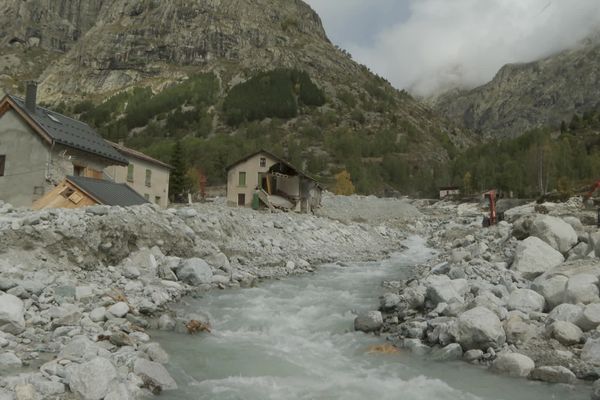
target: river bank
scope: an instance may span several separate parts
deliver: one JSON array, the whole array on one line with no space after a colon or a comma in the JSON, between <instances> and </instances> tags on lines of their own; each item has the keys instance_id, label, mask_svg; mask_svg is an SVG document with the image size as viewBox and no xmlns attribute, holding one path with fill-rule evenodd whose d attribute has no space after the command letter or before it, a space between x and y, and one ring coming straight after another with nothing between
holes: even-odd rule
<instances>
[{"instance_id":1,"label":"river bank","mask_svg":"<svg viewBox=\"0 0 600 400\"><path fill-rule=\"evenodd\" d=\"M387 292L381 296L379 308L359 316L355 322L356 329L386 335L391 342L424 358L446 361L462 360L504 375L566 385L579 385L582 381L595 382L591 399L600 399L598 379L600 375L600 300L598 288L600 273L600 238L595 222L595 211L585 211L577 198L563 204L526 205L506 211L506 220L491 228L481 228L483 212L479 205L442 202L421 209L432 217L429 244L441 252L414 278L384 283Z\"/></svg>"},{"instance_id":2,"label":"river bank","mask_svg":"<svg viewBox=\"0 0 600 400\"><path fill-rule=\"evenodd\" d=\"M159 328L183 331L191 320L206 322L203 315L180 315L170 312L169 306L187 294L202 294L211 289L253 286L260 279L276 278L309 272L322 263L380 259L401 248L407 230L414 229L424 216L405 201L396 201L390 205L399 217L385 221L340 221L325 217L277 213L273 214L228 208L219 203L163 211L151 206L128 208L93 207L80 210L52 210L37 212L14 209L8 205L0 205L0 386L0 399L36 399L51 398L120 399L136 398L145 393L173 389L175 383L163 366L169 355L145 332L157 320ZM363 198L364 208L376 207L380 199ZM322 212L334 212L337 202L333 196Z\"/></svg>"}]
</instances>

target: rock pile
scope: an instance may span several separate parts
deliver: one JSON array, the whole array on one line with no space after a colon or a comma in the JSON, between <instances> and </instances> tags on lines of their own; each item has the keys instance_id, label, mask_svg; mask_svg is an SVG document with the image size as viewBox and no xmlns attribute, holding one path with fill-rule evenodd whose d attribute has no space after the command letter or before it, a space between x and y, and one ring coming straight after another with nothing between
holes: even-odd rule
<instances>
[{"instance_id":1,"label":"rock pile","mask_svg":"<svg viewBox=\"0 0 600 400\"><path fill-rule=\"evenodd\" d=\"M595 222L591 214L584 212L575 200L563 205L551 204L522 206L507 213L508 220L490 228L481 228L481 215L474 206L470 212L468 204L459 206L446 202L422 208L422 212L430 216L430 245L441 250L440 256L419 277L403 282L385 283L388 292L381 298L380 310L383 315L383 330L395 344L436 359L463 359L468 362L486 365L495 371L514 376L556 383L573 383L576 379L597 380L600 376L600 301L599 293L600 261L596 252L599 234L595 226L586 226L581 222Z\"/></svg>"},{"instance_id":2,"label":"rock pile","mask_svg":"<svg viewBox=\"0 0 600 400\"><path fill-rule=\"evenodd\" d=\"M187 293L218 288L248 286L258 279L277 277L311 271L318 264L333 261L376 259L400 248L404 234L393 228L361 223L344 223L320 217L279 213L269 214L211 204L179 209L161 210L149 205L124 209L100 206L77 210L20 211L3 203L0 208L0 399L17 399L72 398L73 394L83 399L100 400L129 399L176 388L176 383L163 366L170 359L165 352L146 332L148 327L188 334L210 330L210 321L201 313L180 315L169 310L169 305Z\"/></svg>"}]
</instances>

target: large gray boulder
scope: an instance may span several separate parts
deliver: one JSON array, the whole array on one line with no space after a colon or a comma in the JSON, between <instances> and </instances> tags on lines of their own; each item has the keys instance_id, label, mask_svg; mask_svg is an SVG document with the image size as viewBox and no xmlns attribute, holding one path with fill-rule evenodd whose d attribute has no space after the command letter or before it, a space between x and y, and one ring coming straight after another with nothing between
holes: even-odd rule
<instances>
[{"instance_id":1,"label":"large gray boulder","mask_svg":"<svg viewBox=\"0 0 600 400\"><path fill-rule=\"evenodd\" d=\"M589 331L597 328L600 324L600 304L595 303L593 304L589 304L584 308L582 317L580 323L581 328L585 331Z\"/></svg>"},{"instance_id":2,"label":"large gray boulder","mask_svg":"<svg viewBox=\"0 0 600 400\"><path fill-rule=\"evenodd\" d=\"M530 320L524 320L520 315L512 315L507 319L505 320L503 324L506 336L506 342L513 344L521 344L526 342L539 335L538 329Z\"/></svg>"},{"instance_id":3,"label":"large gray boulder","mask_svg":"<svg viewBox=\"0 0 600 400\"><path fill-rule=\"evenodd\" d=\"M204 284L210 284L213 279L213 274L209 265L203 260L199 258L191 258L183 261L182 265L178 268L176 272L178 279L191 285L196 286Z\"/></svg>"},{"instance_id":4,"label":"large gray boulder","mask_svg":"<svg viewBox=\"0 0 600 400\"><path fill-rule=\"evenodd\" d=\"M483 307L476 307L460 315L457 321L457 342L461 345L464 350L479 349L486 350L491 347L498 348L505 343L506 337L502 324L500 320L495 313Z\"/></svg>"},{"instance_id":5,"label":"large gray boulder","mask_svg":"<svg viewBox=\"0 0 600 400\"><path fill-rule=\"evenodd\" d=\"M159 363L140 358L135 360L133 372L141 378L147 386L158 389L162 391L167 390L172 390L177 389L177 385L175 381L164 367Z\"/></svg>"},{"instance_id":6,"label":"large gray boulder","mask_svg":"<svg viewBox=\"0 0 600 400\"><path fill-rule=\"evenodd\" d=\"M600 302L599 291L597 284L599 279L595 276L590 274L580 274L573 276L568 280L565 290L564 300L569 303L576 304L582 303L583 304L587 304Z\"/></svg>"},{"instance_id":7,"label":"large gray boulder","mask_svg":"<svg viewBox=\"0 0 600 400\"><path fill-rule=\"evenodd\" d=\"M118 318L123 318L130 310L130 308L128 304L124 302L118 302L110 306L107 310L107 312L111 315Z\"/></svg>"},{"instance_id":8,"label":"large gray boulder","mask_svg":"<svg viewBox=\"0 0 600 400\"><path fill-rule=\"evenodd\" d=\"M574 373L567 368L562 366L542 366L531 371L529 377L533 380L537 380L545 382L554 383L572 384L576 382L576 377Z\"/></svg>"},{"instance_id":9,"label":"large gray boulder","mask_svg":"<svg viewBox=\"0 0 600 400\"><path fill-rule=\"evenodd\" d=\"M98 357L82 364L70 364L67 370L68 382L70 388L72 392L77 393L85 400L100 400L105 397L117 379L117 372L115 366L107 359Z\"/></svg>"},{"instance_id":10,"label":"large gray boulder","mask_svg":"<svg viewBox=\"0 0 600 400\"><path fill-rule=\"evenodd\" d=\"M583 316L584 306L565 303L559 305L552 310L548 315L548 321L563 321L570 322L578 326L580 326Z\"/></svg>"},{"instance_id":11,"label":"large gray boulder","mask_svg":"<svg viewBox=\"0 0 600 400\"><path fill-rule=\"evenodd\" d=\"M20 334L25 330L24 307L22 300L15 296L10 294L0 294L0 330L12 334Z\"/></svg>"},{"instance_id":12,"label":"large gray boulder","mask_svg":"<svg viewBox=\"0 0 600 400\"><path fill-rule=\"evenodd\" d=\"M582 360L590 363L596 366L600 366L600 338L589 338L586 342L582 350L581 355Z\"/></svg>"},{"instance_id":13,"label":"large gray boulder","mask_svg":"<svg viewBox=\"0 0 600 400\"><path fill-rule=\"evenodd\" d=\"M383 317L380 311L370 311L369 312L363 313L357 316L354 321L354 328L356 331L360 331L368 333L377 331L381 329L383 325Z\"/></svg>"},{"instance_id":14,"label":"large gray boulder","mask_svg":"<svg viewBox=\"0 0 600 400\"><path fill-rule=\"evenodd\" d=\"M549 328L551 336L558 340L561 344L566 345L574 345L580 343L583 337L583 333L581 329L573 323L564 321L556 321L551 324Z\"/></svg>"},{"instance_id":15,"label":"large gray boulder","mask_svg":"<svg viewBox=\"0 0 600 400\"><path fill-rule=\"evenodd\" d=\"M564 303L565 292L567 283L570 279L564 275L556 275L548 277L544 275L544 276L537 277L532 286L533 291L534 290L545 298L547 307L552 309L561 304Z\"/></svg>"},{"instance_id":16,"label":"large gray boulder","mask_svg":"<svg viewBox=\"0 0 600 400\"><path fill-rule=\"evenodd\" d=\"M431 275L425 282L427 289L427 298L435 305L441 303L445 303L449 304L455 302L463 302L464 296L468 289L468 282L464 279L451 280L447 275Z\"/></svg>"},{"instance_id":17,"label":"large gray boulder","mask_svg":"<svg viewBox=\"0 0 600 400\"><path fill-rule=\"evenodd\" d=\"M516 249L513 263L511 267L514 270L520 272L523 277L527 279L532 280L547 271L548 271L564 262L564 256L545 242L538 238L531 236L518 244Z\"/></svg>"},{"instance_id":18,"label":"large gray boulder","mask_svg":"<svg viewBox=\"0 0 600 400\"><path fill-rule=\"evenodd\" d=\"M534 219L531 226L531 235L539 238L563 254L566 254L571 248L577 244L578 240L577 234L573 227L563 220L556 217L546 215L542 215Z\"/></svg>"},{"instance_id":19,"label":"large gray boulder","mask_svg":"<svg viewBox=\"0 0 600 400\"><path fill-rule=\"evenodd\" d=\"M495 371L515 377L527 377L535 367L534 361L530 358L522 354L516 353L501 353L495 361L492 367Z\"/></svg>"},{"instance_id":20,"label":"large gray boulder","mask_svg":"<svg viewBox=\"0 0 600 400\"><path fill-rule=\"evenodd\" d=\"M543 312L545 304L545 300L543 296L532 290L528 289L515 289L510 295L508 302L508 310L517 310L521 311L525 313L534 312Z\"/></svg>"}]
</instances>

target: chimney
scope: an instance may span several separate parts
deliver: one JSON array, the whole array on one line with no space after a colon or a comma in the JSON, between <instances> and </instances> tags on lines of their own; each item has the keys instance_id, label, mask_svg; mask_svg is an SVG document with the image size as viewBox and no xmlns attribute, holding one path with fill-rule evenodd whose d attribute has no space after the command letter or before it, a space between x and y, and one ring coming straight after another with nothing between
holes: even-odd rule
<instances>
[{"instance_id":1,"label":"chimney","mask_svg":"<svg viewBox=\"0 0 600 400\"><path fill-rule=\"evenodd\" d=\"M37 98L37 81L29 81L26 83L26 87L25 108L30 112L35 112L36 108Z\"/></svg>"}]
</instances>

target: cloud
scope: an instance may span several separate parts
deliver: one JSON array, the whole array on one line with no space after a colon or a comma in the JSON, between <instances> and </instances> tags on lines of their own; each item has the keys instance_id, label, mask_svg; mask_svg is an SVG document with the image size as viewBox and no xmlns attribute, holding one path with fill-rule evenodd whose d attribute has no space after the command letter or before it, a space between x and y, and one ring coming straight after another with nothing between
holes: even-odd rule
<instances>
[{"instance_id":1,"label":"cloud","mask_svg":"<svg viewBox=\"0 0 600 400\"><path fill-rule=\"evenodd\" d=\"M403 4L405 11L390 16L389 10L372 13L370 19L344 20L350 12L365 12L366 7L374 11L379 10L379 1L386 5L388 0L310 0L318 11L325 11L323 17L326 28L334 13L333 3L338 3L338 22L351 23L353 29L359 32L371 32L372 40L361 42L343 34L336 25L330 25L333 32L340 33L342 37L333 37L334 42L349 50L357 60L391 81L396 87L405 88L417 95L426 96L450 87L473 87L489 81L504 64L532 61L573 46L600 26L600 0L397 0L396 4ZM376 24L377 15L388 23ZM373 26L381 28L373 32Z\"/></svg>"}]
</instances>

